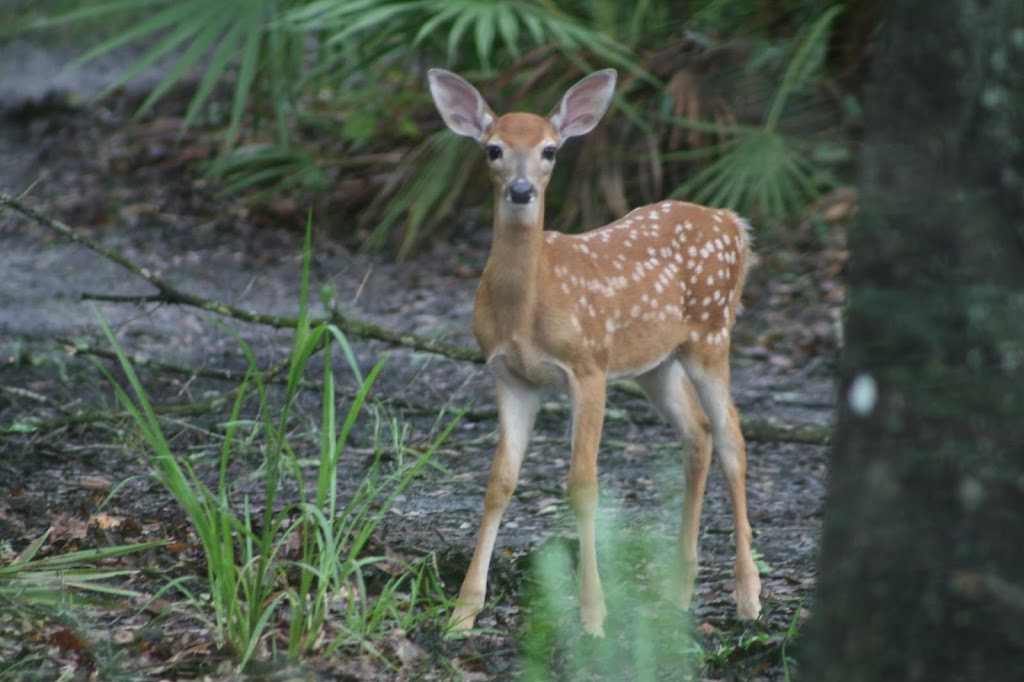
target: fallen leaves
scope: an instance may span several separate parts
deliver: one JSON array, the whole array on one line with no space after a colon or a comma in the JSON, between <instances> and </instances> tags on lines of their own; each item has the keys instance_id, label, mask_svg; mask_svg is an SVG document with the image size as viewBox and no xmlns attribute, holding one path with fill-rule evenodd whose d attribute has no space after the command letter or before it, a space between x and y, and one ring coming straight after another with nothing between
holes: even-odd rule
<instances>
[{"instance_id":1,"label":"fallen leaves","mask_svg":"<svg viewBox=\"0 0 1024 682\"><path fill-rule=\"evenodd\" d=\"M89 535L90 528L96 528L105 531L120 528L125 522L125 518L117 516L104 512L100 512L86 516L80 516L65 512L54 517L50 527L49 544L54 545L68 542L85 540Z\"/></svg>"}]
</instances>

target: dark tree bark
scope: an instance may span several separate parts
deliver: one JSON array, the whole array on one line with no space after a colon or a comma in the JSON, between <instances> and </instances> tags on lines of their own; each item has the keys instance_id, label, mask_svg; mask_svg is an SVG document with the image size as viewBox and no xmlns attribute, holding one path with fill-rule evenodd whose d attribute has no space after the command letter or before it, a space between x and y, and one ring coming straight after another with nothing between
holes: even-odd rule
<instances>
[{"instance_id":1,"label":"dark tree bark","mask_svg":"<svg viewBox=\"0 0 1024 682\"><path fill-rule=\"evenodd\" d=\"M859 223L850 232L850 291L846 345L842 357L839 425L835 437L817 594L803 679L818 681L959 680L1024 680L1024 3L1017 0L892 0L885 5L866 102L867 127Z\"/></svg>"}]
</instances>

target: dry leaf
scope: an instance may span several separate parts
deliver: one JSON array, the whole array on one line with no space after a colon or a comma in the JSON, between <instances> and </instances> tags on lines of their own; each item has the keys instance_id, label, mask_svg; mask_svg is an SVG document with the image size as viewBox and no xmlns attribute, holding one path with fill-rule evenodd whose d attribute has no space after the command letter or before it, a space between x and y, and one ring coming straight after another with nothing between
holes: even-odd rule
<instances>
[{"instance_id":1,"label":"dry leaf","mask_svg":"<svg viewBox=\"0 0 1024 682\"><path fill-rule=\"evenodd\" d=\"M92 475L84 475L79 480L79 484L82 488L105 491L110 489L112 485L111 481L105 477Z\"/></svg>"},{"instance_id":2,"label":"dry leaf","mask_svg":"<svg viewBox=\"0 0 1024 682\"><path fill-rule=\"evenodd\" d=\"M52 646L56 646L61 652L69 652L67 651L80 652L86 647L81 638L73 631L67 628L62 628L54 632L49 636L48 641Z\"/></svg>"},{"instance_id":3,"label":"dry leaf","mask_svg":"<svg viewBox=\"0 0 1024 682\"><path fill-rule=\"evenodd\" d=\"M696 628L697 633L701 635L706 637L710 637L719 633L719 630L713 625L707 621L703 621L705 622L700 623Z\"/></svg>"},{"instance_id":4,"label":"dry leaf","mask_svg":"<svg viewBox=\"0 0 1024 682\"><path fill-rule=\"evenodd\" d=\"M68 514L61 514L54 519L50 529L50 534L49 539L50 543L68 540L81 540L87 538L89 522L88 520L76 517L72 517Z\"/></svg>"},{"instance_id":5,"label":"dry leaf","mask_svg":"<svg viewBox=\"0 0 1024 682\"><path fill-rule=\"evenodd\" d=\"M101 512L97 514L89 517L89 522L99 527L100 529L107 530L120 527L124 522L124 518L113 516L105 512Z\"/></svg>"}]
</instances>

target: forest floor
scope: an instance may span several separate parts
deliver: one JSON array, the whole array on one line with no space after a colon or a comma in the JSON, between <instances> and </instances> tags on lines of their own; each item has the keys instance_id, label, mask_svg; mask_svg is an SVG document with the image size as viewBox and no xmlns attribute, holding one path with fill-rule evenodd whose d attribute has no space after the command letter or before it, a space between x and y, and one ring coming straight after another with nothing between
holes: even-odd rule
<instances>
[{"instance_id":1,"label":"forest floor","mask_svg":"<svg viewBox=\"0 0 1024 682\"><path fill-rule=\"evenodd\" d=\"M203 558L187 518L151 473L143 445L127 418L87 422L79 417L118 405L91 349L107 347L96 314L107 320L128 352L140 359L143 382L155 403L187 404L230 389L239 383L199 375L202 369L246 370L246 360L228 326L250 344L261 365L286 357L294 333L226 318L185 306L84 301L83 294L146 295L153 289L112 262L7 209L0 212L0 506L0 565L8 564L49 530L39 556L145 540L170 539L169 547L123 558L119 566L139 569L129 584L142 595L162 594L157 606L129 600L38 615L0 605L0 669L31 659L18 673L27 679L232 679L209 633L162 588L170 576L205 576ZM0 190L24 200L189 292L267 313L294 315L298 310L305 208L284 200L249 206L219 198L193 168L197 150L176 137L179 120L168 112L129 122L130 102L117 98L84 107L28 105L8 111L0 124ZM370 395L375 407L357 423L338 477L344 493L355 489L393 423L409 448L422 450L459 411L470 408L419 476L396 500L371 540L371 552L411 561L429 557L450 597L456 592L472 548L496 432L492 381L482 366L375 341L349 338L364 373L385 355L389 357ZM692 619L693 634L705 653L696 674L703 679L783 679L783 635L810 616L827 468L827 445L752 438L748 444L748 501L762 567L764 616L751 628L733 621L731 516L724 481L716 466L708 483L700 541L701 564ZM575 529L564 493L569 457L564 397L552 393L543 411L501 532L491 574L491 604L478 620L485 633L466 639L444 639L442 622L373 643L379 653L349 649L253 675L261 679L514 679L522 670L520 646L533 556L553 539L571 545ZM845 255L840 228L822 223L821 229L794 230L786 239L762 234L734 337L732 382L735 399L742 414L816 426L829 425L833 414L836 341ZM470 319L476 282L487 256L487 225L459 226L402 265L362 256L346 248L344 216L316 215L310 289L314 309L325 286L343 311L386 326L473 347ZM622 529L644 529L671 554L684 483L675 436L641 399L613 390L602 448L600 481L604 519ZM164 421L173 446L204 475L215 476L224 412ZM240 458L231 464L237 492L260 495L259 458ZM299 407L313 449L320 406L313 390ZM351 396L355 379L340 360L335 364L339 393ZM602 563L617 561L614 534L602 541Z\"/></svg>"}]
</instances>

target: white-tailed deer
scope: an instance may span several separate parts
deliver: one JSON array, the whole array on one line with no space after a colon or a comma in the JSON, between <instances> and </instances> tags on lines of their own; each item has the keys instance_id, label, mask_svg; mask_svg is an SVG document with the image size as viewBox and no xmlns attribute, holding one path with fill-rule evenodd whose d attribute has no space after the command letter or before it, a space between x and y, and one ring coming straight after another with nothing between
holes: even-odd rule
<instances>
[{"instance_id":1,"label":"white-tailed deer","mask_svg":"<svg viewBox=\"0 0 1024 682\"><path fill-rule=\"evenodd\" d=\"M572 401L572 456L567 486L580 537L580 602L584 630L602 637L606 609L596 561L595 524L598 490L596 465L609 378L632 377L684 442L685 494L678 545L680 572L677 603L688 609L696 575L699 518L713 444L728 483L735 525L737 614L742 620L759 617L760 578L751 555L751 534L745 500L745 445L730 392L729 346L748 261L748 224L732 212L672 200L639 208L608 226L575 236L543 230L545 194L558 149L567 139L589 133L602 118L614 94L616 71L601 70L576 83L547 118L522 112L496 116L473 86L452 72L433 68L428 75L430 93L446 125L455 133L478 141L487 155L494 188L494 242L480 282L473 318L473 331L496 378L500 426L499 440L488 480L482 522L474 552L450 624L455 629L471 628L484 602L488 570L502 515L514 490L544 387L565 387Z\"/></svg>"}]
</instances>

